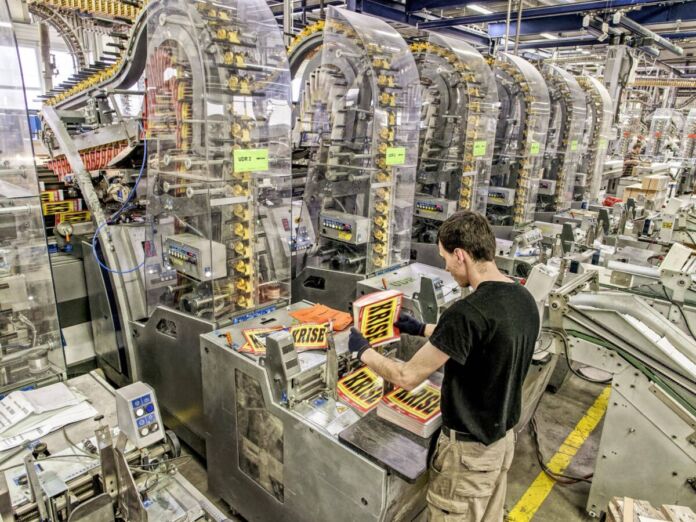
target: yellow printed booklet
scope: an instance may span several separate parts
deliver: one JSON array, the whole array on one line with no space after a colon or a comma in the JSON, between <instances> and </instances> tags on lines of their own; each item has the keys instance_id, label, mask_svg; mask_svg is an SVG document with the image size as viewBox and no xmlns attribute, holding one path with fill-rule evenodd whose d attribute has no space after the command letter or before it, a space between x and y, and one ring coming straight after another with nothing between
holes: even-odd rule
<instances>
[{"instance_id":1,"label":"yellow printed booklet","mask_svg":"<svg viewBox=\"0 0 696 522\"><path fill-rule=\"evenodd\" d=\"M440 403L441 393L440 388L430 381L427 380L410 392L402 388L397 388L382 398L377 408L377 415L405 429L422 437L429 437L441 424L441 414Z\"/></svg>"},{"instance_id":2,"label":"yellow printed booklet","mask_svg":"<svg viewBox=\"0 0 696 522\"><path fill-rule=\"evenodd\" d=\"M382 398L384 386L383 379L366 366L363 366L345 376L338 381L337 386L337 392L341 400L352 407L359 415L364 415L376 407Z\"/></svg>"},{"instance_id":3,"label":"yellow printed booklet","mask_svg":"<svg viewBox=\"0 0 696 522\"><path fill-rule=\"evenodd\" d=\"M403 296L402 292L394 290L386 290L365 295L354 301L353 306L354 321L358 329L370 343L372 347L383 345L399 339L399 331L394 325L395 320L399 318Z\"/></svg>"}]
</instances>

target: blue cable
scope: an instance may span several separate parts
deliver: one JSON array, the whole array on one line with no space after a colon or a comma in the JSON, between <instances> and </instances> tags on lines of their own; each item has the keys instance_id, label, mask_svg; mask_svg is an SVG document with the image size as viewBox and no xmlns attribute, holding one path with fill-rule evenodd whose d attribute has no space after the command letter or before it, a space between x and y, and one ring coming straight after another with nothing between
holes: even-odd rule
<instances>
[{"instance_id":1,"label":"blue cable","mask_svg":"<svg viewBox=\"0 0 696 522\"><path fill-rule=\"evenodd\" d=\"M137 271L144 266L145 260L134 268L126 270L114 270L105 265L99 258L96 248L96 243L99 232L104 226L114 222L113 221L126 209L137 189L143 175L147 158L147 141L146 138L143 142L143 158L140 170L133 187L126 200L120 208L105 222L98 226L93 236L91 244L93 252L93 256L101 268L111 273L119 274L121 275Z\"/></svg>"}]
</instances>

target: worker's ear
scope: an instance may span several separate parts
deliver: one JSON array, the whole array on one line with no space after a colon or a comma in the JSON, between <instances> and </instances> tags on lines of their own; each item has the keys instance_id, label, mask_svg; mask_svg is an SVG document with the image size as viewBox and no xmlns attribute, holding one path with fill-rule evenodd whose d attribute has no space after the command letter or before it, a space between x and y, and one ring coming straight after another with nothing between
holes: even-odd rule
<instances>
[{"instance_id":1,"label":"worker's ear","mask_svg":"<svg viewBox=\"0 0 696 522\"><path fill-rule=\"evenodd\" d=\"M468 255L465 250L464 250L460 248L456 248L454 252L457 258L460 263L465 264L467 260Z\"/></svg>"}]
</instances>

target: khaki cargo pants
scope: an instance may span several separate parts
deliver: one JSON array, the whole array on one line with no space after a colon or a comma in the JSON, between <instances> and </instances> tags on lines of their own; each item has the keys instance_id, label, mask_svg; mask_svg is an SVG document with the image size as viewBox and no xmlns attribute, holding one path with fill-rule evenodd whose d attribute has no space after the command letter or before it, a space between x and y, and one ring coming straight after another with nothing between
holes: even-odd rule
<instances>
[{"instance_id":1,"label":"khaki cargo pants","mask_svg":"<svg viewBox=\"0 0 696 522\"><path fill-rule=\"evenodd\" d=\"M509 430L505 437L488 446L477 442L466 442L453 440L441 433L430 461L430 476L427 495L429 518L430 522L503 522L507 481L507 474L513 460L515 440L514 430Z\"/></svg>"}]
</instances>

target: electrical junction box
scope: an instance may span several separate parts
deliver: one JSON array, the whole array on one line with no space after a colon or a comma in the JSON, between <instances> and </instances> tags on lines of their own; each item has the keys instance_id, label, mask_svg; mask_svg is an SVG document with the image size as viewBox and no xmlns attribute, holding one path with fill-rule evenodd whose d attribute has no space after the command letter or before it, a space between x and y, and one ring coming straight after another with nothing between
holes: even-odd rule
<instances>
[{"instance_id":1,"label":"electrical junction box","mask_svg":"<svg viewBox=\"0 0 696 522\"><path fill-rule=\"evenodd\" d=\"M587 181L587 174L585 173L576 173L575 178L575 186L583 187L586 185Z\"/></svg>"},{"instance_id":2,"label":"electrical junction box","mask_svg":"<svg viewBox=\"0 0 696 522\"><path fill-rule=\"evenodd\" d=\"M414 215L424 218L440 221L444 221L452 215L456 210L457 203L458 202L441 198L435 198L416 196L414 207Z\"/></svg>"},{"instance_id":3,"label":"electrical junction box","mask_svg":"<svg viewBox=\"0 0 696 522\"><path fill-rule=\"evenodd\" d=\"M144 448L164 439L164 429L154 390L146 384L141 382L136 382L115 391L117 415L119 428L138 449Z\"/></svg>"},{"instance_id":4,"label":"electrical junction box","mask_svg":"<svg viewBox=\"0 0 696 522\"><path fill-rule=\"evenodd\" d=\"M502 187L490 187L488 193L488 204L502 206L506 207L510 207L514 205L515 189Z\"/></svg>"},{"instance_id":5,"label":"electrical junction box","mask_svg":"<svg viewBox=\"0 0 696 522\"><path fill-rule=\"evenodd\" d=\"M370 238L370 219L365 217L336 211L323 211L319 217L319 232L321 236L331 239L355 245L361 245L367 243Z\"/></svg>"},{"instance_id":6,"label":"electrical junction box","mask_svg":"<svg viewBox=\"0 0 696 522\"><path fill-rule=\"evenodd\" d=\"M199 281L222 278L227 276L227 258L225 245L190 233L185 233L165 237L163 251L166 260L176 271Z\"/></svg>"},{"instance_id":7,"label":"electrical junction box","mask_svg":"<svg viewBox=\"0 0 696 522\"><path fill-rule=\"evenodd\" d=\"M556 185L557 181L553 180L541 179L539 181L539 185L538 194L543 195L554 195L556 190Z\"/></svg>"}]
</instances>

